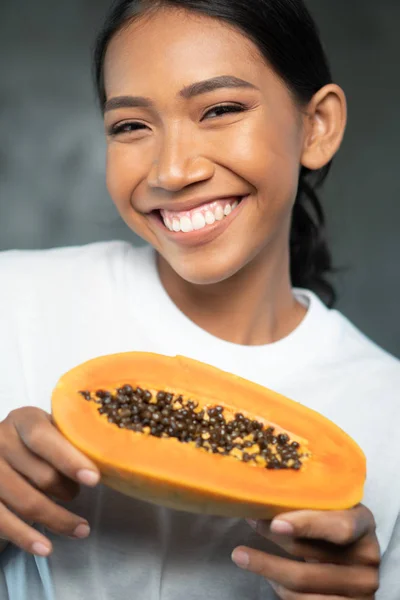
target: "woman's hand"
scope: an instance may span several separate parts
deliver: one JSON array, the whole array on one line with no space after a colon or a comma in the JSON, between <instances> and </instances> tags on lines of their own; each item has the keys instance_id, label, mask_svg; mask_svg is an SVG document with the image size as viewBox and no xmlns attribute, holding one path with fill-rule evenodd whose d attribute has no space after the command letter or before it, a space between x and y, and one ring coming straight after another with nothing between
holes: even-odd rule
<instances>
[{"instance_id":1,"label":"woman's hand","mask_svg":"<svg viewBox=\"0 0 400 600\"><path fill-rule=\"evenodd\" d=\"M379 585L380 550L375 531L375 522L372 514L365 506L359 505L353 509L342 511L298 511L280 515L271 522L261 521L248 523L258 532L296 558L302 558L305 562L278 557L245 547L237 547L231 557L237 565L264 577L269 581L281 600L344 600L349 598L360 600L373 600Z\"/></svg>"},{"instance_id":2,"label":"woman's hand","mask_svg":"<svg viewBox=\"0 0 400 600\"><path fill-rule=\"evenodd\" d=\"M57 498L64 501L72 500L79 491L79 482L91 486L96 485L99 480L99 472L95 465L71 445L54 426L50 415L39 409L32 407L25 407L12 411L0 425L0 538L11 542L23 549L34 554L47 555L51 552L51 542L26 522L43 524L53 532L79 538L87 537L90 530L86 520L57 505L51 498Z\"/></svg>"}]
</instances>

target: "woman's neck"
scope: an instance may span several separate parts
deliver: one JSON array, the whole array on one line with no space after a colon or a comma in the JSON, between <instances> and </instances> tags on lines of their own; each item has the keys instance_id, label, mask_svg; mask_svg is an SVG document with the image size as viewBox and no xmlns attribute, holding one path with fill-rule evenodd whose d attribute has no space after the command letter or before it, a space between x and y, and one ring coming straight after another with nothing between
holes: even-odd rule
<instances>
[{"instance_id":1,"label":"woman's neck","mask_svg":"<svg viewBox=\"0 0 400 600\"><path fill-rule=\"evenodd\" d=\"M288 251L274 261L269 261L261 254L239 272L230 278L219 283L208 285L201 285L189 283L181 278L159 254L158 259L158 268L161 281L167 293L178 308L191 320L204 330L221 339L238 344L247 345L261 345L274 342L285 337L296 328L305 316L306 310L294 297L290 281Z\"/></svg>"}]
</instances>

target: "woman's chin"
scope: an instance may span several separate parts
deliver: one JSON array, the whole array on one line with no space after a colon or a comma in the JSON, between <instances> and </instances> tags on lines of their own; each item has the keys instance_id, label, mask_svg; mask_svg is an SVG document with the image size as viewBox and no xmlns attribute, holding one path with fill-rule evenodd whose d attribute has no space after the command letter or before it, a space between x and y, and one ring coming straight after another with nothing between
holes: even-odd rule
<instances>
[{"instance_id":1,"label":"woman's chin","mask_svg":"<svg viewBox=\"0 0 400 600\"><path fill-rule=\"evenodd\" d=\"M214 256L212 260L202 257L187 256L176 261L174 260L167 261L169 266L180 278L189 283L195 285L211 285L220 283L228 279L234 275L244 266L241 261L235 261L231 258L225 256L219 258Z\"/></svg>"}]
</instances>

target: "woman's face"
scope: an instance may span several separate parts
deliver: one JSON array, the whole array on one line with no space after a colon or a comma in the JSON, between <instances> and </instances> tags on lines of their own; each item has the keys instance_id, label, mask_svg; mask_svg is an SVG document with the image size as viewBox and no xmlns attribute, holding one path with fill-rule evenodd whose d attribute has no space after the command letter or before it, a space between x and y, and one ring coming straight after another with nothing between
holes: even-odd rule
<instances>
[{"instance_id":1,"label":"woman's face","mask_svg":"<svg viewBox=\"0 0 400 600\"><path fill-rule=\"evenodd\" d=\"M107 155L107 183L110 194L121 216L132 230L153 245L175 272L188 282L199 284L217 283L235 274L257 257L267 261L278 262L287 258L291 211L296 196L304 135L300 113L286 87L263 59L254 44L238 31L210 18L177 9L164 9L131 24L113 38L107 52L105 64Z\"/></svg>"}]
</instances>

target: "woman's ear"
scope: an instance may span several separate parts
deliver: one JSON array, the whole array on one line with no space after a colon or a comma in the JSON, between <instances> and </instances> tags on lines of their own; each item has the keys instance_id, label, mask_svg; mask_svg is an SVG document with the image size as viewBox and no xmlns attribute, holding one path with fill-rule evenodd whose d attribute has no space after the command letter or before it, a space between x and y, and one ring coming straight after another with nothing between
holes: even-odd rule
<instances>
[{"instance_id":1,"label":"woman's ear","mask_svg":"<svg viewBox=\"0 0 400 600\"><path fill-rule=\"evenodd\" d=\"M312 170L317 170L329 163L339 149L344 135L347 119L347 106L345 94L341 88L334 84L329 84L320 89L313 97L307 107L304 118L304 141L301 162L302 166Z\"/></svg>"}]
</instances>

